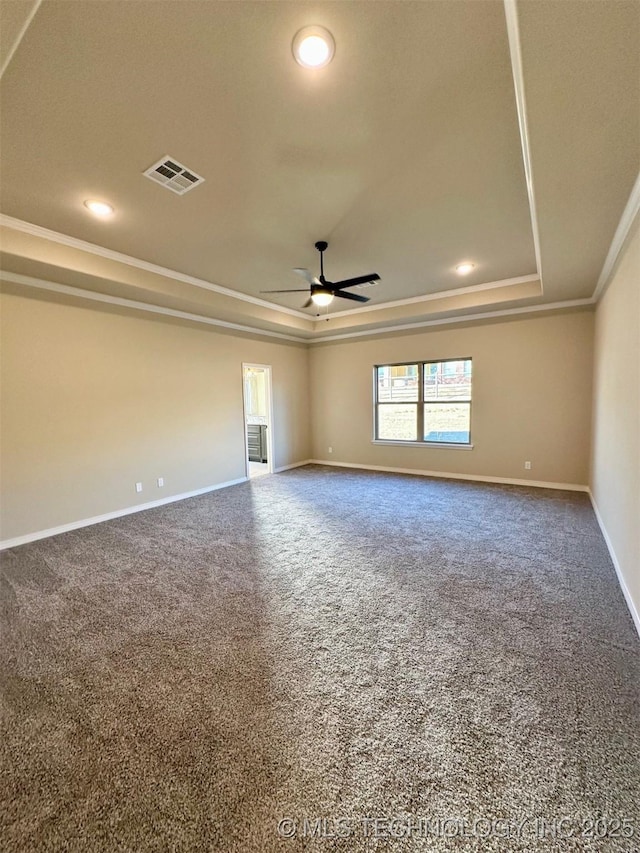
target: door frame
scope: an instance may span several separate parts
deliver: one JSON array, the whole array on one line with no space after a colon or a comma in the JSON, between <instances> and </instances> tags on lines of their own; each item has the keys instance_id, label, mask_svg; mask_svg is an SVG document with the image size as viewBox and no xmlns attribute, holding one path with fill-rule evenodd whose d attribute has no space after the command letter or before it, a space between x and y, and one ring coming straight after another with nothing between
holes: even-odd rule
<instances>
[{"instance_id":1,"label":"door frame","mask_svg":"<svg viewBox=\"0 0 640 853\"><path fill-rule=\"evenodd\" d=\"M265 386L267 417L267 428L266 432L267 444L267 473L270 474L274 473L274 469L273 410L272 385L272 365L242 362L242 389L243 411L243 422L245 465L246 478L250 480L247 428L247 402L245 394L245 370L249 368L264 370L265 374Z\"/></svg>"}]
</instances>

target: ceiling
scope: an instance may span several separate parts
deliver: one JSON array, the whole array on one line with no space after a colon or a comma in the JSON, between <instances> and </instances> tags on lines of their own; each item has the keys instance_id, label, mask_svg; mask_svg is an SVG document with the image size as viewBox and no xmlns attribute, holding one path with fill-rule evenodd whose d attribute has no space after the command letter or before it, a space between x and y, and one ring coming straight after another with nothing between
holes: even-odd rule
<instances>
[{"instance_id":1,"label":"ceiling","mask_svg":"<svg viewBox=\"0 0 640 853\"><path fill-rule=\"evenodd\" d=\"M2 278L14 286L52 288L89 298L111 298L304 340L364 333L497 311L519 311L590 302L614 259L610 251L637 210L640 144L640 4L621 0L532 0L341 2L81 0L5 0L0 7L2 66ZM328 240L324 271L332 281L377 271L381 283L355 292L371 297L367 306L336 299L328 309L302 309L305 293L263 295L264 290L304 286L291 268L319 271L315 240ZM326 26L336 39L336 56L325 69L304 69L294 61L290 44L295 33L308 23ZM182 197L145 178L142 172L167 154L206 179ZM93 218L82 204L89 197L110 202L116 213L107 221ZM454 266L467 259L476 264L470 276L458 277Z\"/></svg>"}]
</instances>

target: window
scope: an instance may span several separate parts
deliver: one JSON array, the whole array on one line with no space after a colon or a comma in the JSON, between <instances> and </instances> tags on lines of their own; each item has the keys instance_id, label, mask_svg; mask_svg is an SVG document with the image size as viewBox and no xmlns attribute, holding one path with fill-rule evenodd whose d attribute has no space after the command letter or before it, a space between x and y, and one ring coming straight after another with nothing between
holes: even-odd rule
<instances>
[{"instance_id":1,"label":"window","mask_svg":"<svg viewBox=\"0 0 640 853\"><path fill-rule=\"evenodd\" d=\"M383 441L412 442L431 444L447 444L470 445L470 433L472 360L468 358L429 362L419 362L395 365L382 365L374 367L375 395L375 439Z\"/></svg>"}]
</instances>

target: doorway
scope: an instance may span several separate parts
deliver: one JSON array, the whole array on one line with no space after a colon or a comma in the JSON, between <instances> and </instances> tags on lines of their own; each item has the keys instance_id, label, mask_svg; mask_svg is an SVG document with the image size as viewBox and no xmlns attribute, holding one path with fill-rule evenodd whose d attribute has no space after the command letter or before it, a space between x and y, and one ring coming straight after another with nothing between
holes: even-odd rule
<instances>
[{"instance_id":1,"label":"doorway","mask_svg":"<svg viewBox=\"0 0 640 853\"><path fill-rule=\"evenodd\" d=\"M243 390L245 433L245 453L247 477L253 478L273 473L272 401L271 396L271 365L243 364Z\"/></svg>"}]
</instances>

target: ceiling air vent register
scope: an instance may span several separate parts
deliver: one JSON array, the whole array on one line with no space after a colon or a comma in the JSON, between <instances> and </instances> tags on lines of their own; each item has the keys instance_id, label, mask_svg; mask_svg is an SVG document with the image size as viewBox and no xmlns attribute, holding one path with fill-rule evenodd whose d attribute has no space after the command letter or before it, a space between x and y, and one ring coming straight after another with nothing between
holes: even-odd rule
<instances>
[{"instance_id":1,"label":"ceiling air vent register","mask_svg":"<svg viewBox=\"0 0 640 853\"><path fill-rule=\"evenodd\" d=\"M173 158L165 156L142 173L155 182L177 194L182 195L204 182L204 178L186 167Z\"/></svg>"}]
</instances>

